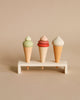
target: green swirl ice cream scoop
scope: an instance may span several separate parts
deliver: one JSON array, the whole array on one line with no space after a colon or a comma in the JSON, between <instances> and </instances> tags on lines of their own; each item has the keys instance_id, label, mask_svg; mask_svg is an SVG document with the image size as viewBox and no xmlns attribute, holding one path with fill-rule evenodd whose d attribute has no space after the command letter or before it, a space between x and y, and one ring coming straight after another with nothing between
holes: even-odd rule
<instances>
[{"instance_id":1,"label":"green swirl ice cream scoop","mask_svg":"<svg viewBox=\"0 0 80 100\"><path fill-rule=\"evenodd\" d=\"M27 38L26 36L24 43L23 41L23 46L26 47L33 47L33 42L31 41L31 37L29 35Z\"/></svg>"}]
</instances>

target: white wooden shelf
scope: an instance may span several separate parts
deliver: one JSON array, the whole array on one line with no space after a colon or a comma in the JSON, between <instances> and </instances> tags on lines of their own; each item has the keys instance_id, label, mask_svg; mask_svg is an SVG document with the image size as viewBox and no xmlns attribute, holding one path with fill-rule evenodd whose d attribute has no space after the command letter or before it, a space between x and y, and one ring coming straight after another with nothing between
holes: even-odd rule
<instances>
[{"instance_id":1,"label":"white wooden shelf","mask_svg":"<svg viewBox=\"0 0 80 100\"><path fill-rule=\"evenodd\" d=\"M59 67L63 67L64 69L64 73L67 74L68 70L67 65L67 61L62 61L64 60L61 61L58 63L53 62L55 61L47 61L44 63L42 63L38 61L32 61L29 63L23 61L19 61L18 64L18 74L22 73L21 72L21 67L27 67L28 70L30 65L30 67L36 67L41 66L43 70L45 66L46 67L57 67L55 66Z\"/></svg>"}]
</instances>

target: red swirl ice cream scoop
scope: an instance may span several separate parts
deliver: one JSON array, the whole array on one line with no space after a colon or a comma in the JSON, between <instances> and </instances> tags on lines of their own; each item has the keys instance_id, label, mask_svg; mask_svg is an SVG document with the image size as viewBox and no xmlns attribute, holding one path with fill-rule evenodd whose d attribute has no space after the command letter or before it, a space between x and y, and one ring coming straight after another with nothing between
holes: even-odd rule
<instances>
[{"instance_id":1,"label":"red swirl ice cream scoop","mask_svg":"<svg viewBox=\"0 0 80 100\"><path fill-rule=\"evenodd\" d=\"M49 45L49 44L48 40L46 36L42 36L38 42L38 46L41 47L48 47Z\"/></svg>"},{"instance_id":2,"label":"red swirl ice cream scoop","mask_svg":"<svg viewBox=\"0 0 80 100\"><path fill-rule=\"evenodd\" d=\"M42 36L38 42L38 44L37 44L39 48L40 60L40 62L45 62L46 57L48 48L49 47L49 43L47 37L46 36Z\"/></svg>"}]
</instances>

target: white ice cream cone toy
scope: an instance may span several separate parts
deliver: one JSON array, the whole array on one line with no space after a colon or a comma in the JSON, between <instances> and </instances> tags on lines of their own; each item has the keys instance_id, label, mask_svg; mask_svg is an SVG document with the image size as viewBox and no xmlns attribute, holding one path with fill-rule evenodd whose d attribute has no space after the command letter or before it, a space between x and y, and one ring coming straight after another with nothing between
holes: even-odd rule
<instances>
[{"instance_id":1,"label":"white ice cream cone toy","mask_svg":"<svg viewBox=\"0 0 80 100\"><path fill-rule=\"evenodd\" d=\"M26 37L25 41L23 43L24 52L25 56L25 61L28 63L30 63L31 55L32 54L33 42L32 42L30 37L28 37L30 36Z\"/></svg>"},{"instance_id":2,"label":"white ice cream cone toy","mask_svg":"<svg viewBox=\"0 0 80 100\"><path fill-rule=\"evenodd\" d=\"M42 36L38 42L39 51L40 57L40 62L44 63L46 60L47 53L49 45L49 44L48 40L46 36Z\"/></svg>"},{"instance_id":3,"label":"white ice cream cone toy","mask_svg":"<svg viewBox=\"0 0 80 100\"><path fill-rule=\"evenodd\" d=\"M57 63L59 63L62 51L62 47L63 49L64 42L61 38L61 37L58 36L55 40L52 41L54 54L56 64Z\"/></svg>"}]
</instances>

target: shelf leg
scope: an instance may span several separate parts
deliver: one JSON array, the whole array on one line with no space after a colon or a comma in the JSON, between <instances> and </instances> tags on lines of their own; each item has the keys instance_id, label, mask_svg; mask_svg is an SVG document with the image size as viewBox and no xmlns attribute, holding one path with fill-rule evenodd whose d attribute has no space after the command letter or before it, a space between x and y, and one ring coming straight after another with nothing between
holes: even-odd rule
<instances>
[{"instance_id":1,"label":"shelf leg","mask_svg":"<svg viewBox=\"0 0 80 100\"><path fill-rule=\"evenodd\" d=\"M18 74L22 73L21 72L21 67L22 66L18 65Z\"/></svg>"},{"instance_id":2,"label":"shelf leg","mask_svg":"<svg viewBox=\"0 0 80 100\"><path fill-rule=\"evenodd\" d=\"M65 74L67 74L68 73L67 64L64 69Z\"/></svg>"}]
</instances>

